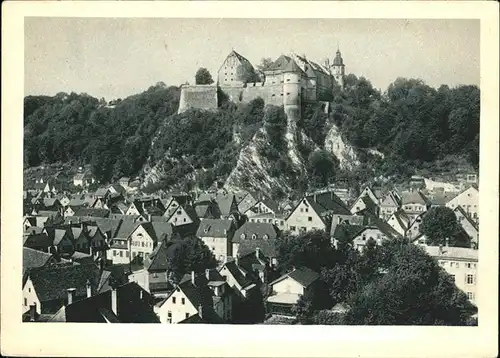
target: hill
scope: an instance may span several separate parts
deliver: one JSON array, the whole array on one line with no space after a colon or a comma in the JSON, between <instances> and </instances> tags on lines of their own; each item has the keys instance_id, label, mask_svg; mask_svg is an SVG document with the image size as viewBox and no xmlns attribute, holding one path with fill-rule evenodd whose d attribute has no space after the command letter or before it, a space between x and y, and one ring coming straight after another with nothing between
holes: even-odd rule
<instances>
[{"instance_id":1,"label":"hill","mask_svg":"<svg viewBox=\"0 0 500 358\"><path fill-rule=\"evenodd\" d=\"M258 189L275 197L325 186L333 182L343 181L355 185L382 176L401 180L418 171L437 172L456 170L457 166L477 169L479 152L479 113L480 91L476 86L442 87L435 89L418 80L399 78L383 93L373 88L368 80L348 74L345 79L345 90L335 89L332 103L303 105L300 118L287 118L282 107L266 106L260 97L248 103L236 105L228 101L220 101L220 107L213 111L190 110L178 115L180 88L160 83L139 94L108 103L85 94L61 93L54 96L27 96L24 103L24 125L25 167L60 162L78 166L89 164L98 179L105 182L124 176L141 176L144 180L144 191L151 191L176 187L205 189L215 184L229 188Z\"/></svg>"}]
</instances>

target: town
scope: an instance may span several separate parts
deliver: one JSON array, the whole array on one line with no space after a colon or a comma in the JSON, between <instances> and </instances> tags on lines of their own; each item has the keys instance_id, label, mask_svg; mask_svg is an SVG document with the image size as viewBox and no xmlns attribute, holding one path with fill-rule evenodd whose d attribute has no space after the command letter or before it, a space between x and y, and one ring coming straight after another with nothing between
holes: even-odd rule
<instances>
[{"instance_id":1,"label":"town","mask_svg":"<svg viewBox=\"0 0 500 358\"><path fill-rule=\"evenodd\" d=\"M24 187L23 250L23 322L76 322L143 323L296 324L304 314L303 299L319 288L326 292L324 274L316 267L307 267L307 257L318 257L322 254L301 246L297 249L307 251L283 253L283 243L317 242L327 241L328 247L320 250L347 250L362 253L390 242L409 242L411 246L418 247L452 278L457 289L464 292L471 305L476 305L476 290L479 238L478 173L461 173L442 184L416 175L403 185L365 186L354 196L352 189L341 184L307 193L302 197L277 202L257 192L242 191L230 192L216 186L209 189L145 195L140 189L140 179L122 178L111 184L99 184L88 167L80 167L72 177L64 174L56 169L50 176L34 175ZM459 227L451 236L427 237L426 221L441 220L451 211ZM347 299L339 299L321 307L321 311L343 316L350 310ZM301 256L303 260L289 259Z\"/></svg>"}]
</instances>

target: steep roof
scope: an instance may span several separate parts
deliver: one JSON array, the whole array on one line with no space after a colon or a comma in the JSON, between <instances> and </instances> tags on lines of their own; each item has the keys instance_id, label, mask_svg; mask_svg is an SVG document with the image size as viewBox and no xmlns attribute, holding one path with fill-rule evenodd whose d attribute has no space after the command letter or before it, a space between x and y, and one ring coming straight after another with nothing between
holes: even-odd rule
<instances>
[{"instance_id":1,"label":"steep roof","mask_svg":"<svg viewBox=\"0 0 500 358\"><path fill-rule=\"evenodd\" d=\"M356 225L348 224L341 223L335 227L335 230L333 236L336 239L344 242L352 240L359 233L364 229L364 226L360 225Z\"/></svg>"},{"instance_id":2,"label":"steep roof","mask_svg":"<svg viewBox=\"0 0 500 358\"><path fill-rule=\"evenodd\" d=\"M303 75L305 75L305 74L302 70L292 58L288 63L283 70L283 72L286 72L299 73Z\"/></svg>"},{"instance_id":3,"label":"steep roof","mask_svg":"<svg viewBox=\"0 0 500 358\"><path fill-rule=\"evenodd\" d=\"M233 238L233 243L238 243L248 239L248 240L252 239L252 236L255 235L257 239L263 239L266 234L268 239L276 239L279 235L279 230L274 224L264 223L246 222L239 228L236 231Z\"/></svg>"},{"instance_id":4,"label":"steep roof","mask_svg":"<svg viewBox=\"0 0 500 358\"><path fill-rule=\"evenodd\" d=\"M333 192L325 192L327 193L311 194L305 197L310 204L318 213L321 217L327 213L331 214L346 215L351 215L351 213L343 201Z\"/></svg>"},{"instance_id":5,"label":"steep roof","mask_svg":"<svg viewBox=\"0 0 500 358\"><path fill-rule=\"evenodd\" d=\"M195 236L202 237L227 237L228 233L231 231L233 224L232 220L224 219L203 219L200 223L197 231Z\"/></svg>"},{"instance_id":6,"label":"steep roof","mask_svg":"<svg viewBox=\"0 0 500 358\"><path fill-rule=\"evenodd\" d=\"M225 266L242 289L243 288L250 286L253 282L244 275L238 266L235 261L230 261L226 263L221 267L219 273Z\"/></svg>"},{"instance_id":7,"label":"steep roof","mask_svg":"<svg viewBox=\"0 0 500 358\"><path fill-rule=\"evenodd\" d=\"M429 201L424 194L419 191L413 191L409 192L406 192L402 194L402 205L415 203L418 204L427 205L431 203Z\"/></svg>"},{"instance_id":8,"label":"steep roof","mask_svg":"<svg viewBox=\"0 0 500 358\"><path fill-rule=\"evenodd\" d=\"M23 247L23 271L33 268L45 266L53 257L53 254L43 252L41 251L26 247Z\"/></svg>"},{"instance_id":9,"label":"steep roof","mask_svg":"<svg viewBox=\"0 0 500 358\"><path fill-rule=\"evenodd\" d=\"M215 199L219 207L221 214L226 216L232 213L231 208L234 200L235 203L235 198L234 194L218 194Z\"/></svg>"},{"instance_id":10,"label":"steep roof","mask_svg":"<svg viewBox=\"0 0 500 358\"><path fill-rule=\"evenodd\" d=\"M238 252L241 256L254 252L258 248L266 257L271 258L276 258L278 255L278 249L279 239L248 239L246 240L242 240L239 245Z\"/></svg>"},{"instance_id":11,"label":"steep roof","mask_svg":"<svg viewBox=\"0 0 500 358\"><path fill-rule=\"evenodd\" d=\"M478 231L479 229L477 225L473 219L470 216L463 208L461 205L458 205L454 210L454 211L458 211L474 228L474 229Z\"/></svg>"},{"instance_id":12,"label":"steep roof","mask_svg":"<svg viewBox=\"0 0 500 358\"><path fill-rule=\"evenodd\" d=\"M282 55L278 57L269 68L269 69L265 71L275 71L284 70L285 68L291 60L290 56Z\"/></svg>"},{"instance_id":13,"label":"steep roof","mask_svg":"<svg viewBox=\"0 0 500 358\"><path fill-rule=\"evenodd\" d=\"M31 270L28 275L33 283L36 293L41 302L59 299L63 299L67 297L67 289L72 288L76 288L75 297L86 295L86 285L88 280L93 290L96 290L99 277L99 271L96 265L90 264L88 265L57 266L51 266L47 268L35 268Z\"/></svg>"},{"instance_id":14,"label":"steep roof","mask_svg":"<svg viewBox=\"0 0 500 358\"><path fill-rule=\"evenodd\" d=\"M139 225L141 225L142 224L131 221L128 221L122 220L115 234L114 233L114 238L119 238L124 239L128 238Z\"/></svg>"}]
</instances>

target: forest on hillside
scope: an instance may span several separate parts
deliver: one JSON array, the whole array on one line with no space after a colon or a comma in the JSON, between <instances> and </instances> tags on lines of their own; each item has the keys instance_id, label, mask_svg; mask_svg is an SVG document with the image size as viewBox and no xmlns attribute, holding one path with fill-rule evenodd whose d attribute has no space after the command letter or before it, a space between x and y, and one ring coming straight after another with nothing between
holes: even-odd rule
<instances>
[{"instance_id":1,"label":"forest on hillside","mask_svg":"<svg viewBox=\"0 0 500 358\"><path fill-rule=\"evenodd\" d=\"M207 187L216 180L224 180L234 167L239 151L262 125L279 130L280 110L265 116L264 102L260 99L238 105L222 100L218 112L192 110L177 115L180 92L178 87L158 83L142 93L119 100L112 105L86 94L60 93L55 96L26 96L24 102L24 155L26 167L58 162L71 162L77 165L90 164L98 179L105 182L127 175L131 176L139 174L146 163L154 164L161 160L168 175L157 187L171 185L194 171L201 171L200 187ZM316 178L311 185L319 186L331 181L341 174L354 175L360 182L377 175L409 176L416 168L437 169L436 163L441 163L440 169L464 157L471 166L478 168L479 144L480 89L476 86L442 87L435 89L418 80L399 78L383 93L375 89L368 80L351 74L346 77L344 92L336 88L329 114L317 105L304 106L302 119L297 125L318 147L324 149L326 133L333 123L338 126L343 136L358 149L362 165L350 174L324 168L329 166L337 168L336 159L324 151L318 153L310 144L302 143L301 151L308 166L310 177ZM283 145L278 139L260 151L277 157ZM385 155L385 159L368 154L363 148L376 149ZM283 160L281 165L286 171L287 163Z\"/></svg>"}]
</instances>

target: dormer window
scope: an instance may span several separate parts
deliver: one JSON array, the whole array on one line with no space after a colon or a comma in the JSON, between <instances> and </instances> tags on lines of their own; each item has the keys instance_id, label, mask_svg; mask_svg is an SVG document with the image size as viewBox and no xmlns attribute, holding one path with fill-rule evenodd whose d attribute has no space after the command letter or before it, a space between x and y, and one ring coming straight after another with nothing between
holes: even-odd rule
<instances>
[{"instance_id":1,"label":"dormer window","mask_svg":"<svg viewBox=\"0 0 500 358\"><path fill-rule=\"evenodd\" d=\"M252 237L252 239L255 239L253 240L257 239L257 235L255 234L253 234Z\"/></svg>"},{"instance_id":2,"label":"dormer window","mask_svg":"<svg viewBox=\"0 0 500 358\"><path fill-rule=\"evenodd\" d=\"M269 239L269 237L266 233L263 237L264 241L265 240Z\"/></svg>"},{"instance_id":3,"label":"dormer window","mask_svg":"<svg viewBox=\"0 0 500 358\"><path fill-rule=\"evenodd\" d=\"M246 236L244 233L240 235L241 240L242 239L245 239L246 237Z\"/></svg>"}]
</instances>

